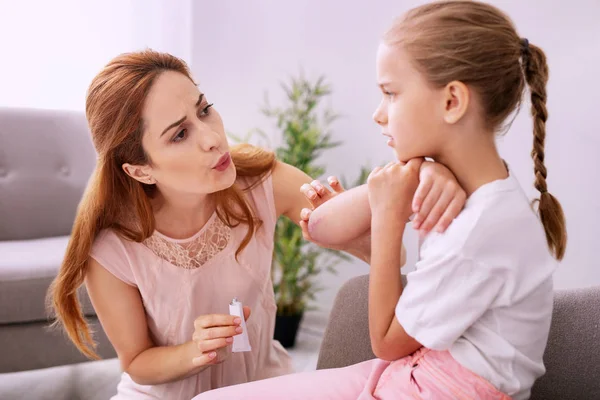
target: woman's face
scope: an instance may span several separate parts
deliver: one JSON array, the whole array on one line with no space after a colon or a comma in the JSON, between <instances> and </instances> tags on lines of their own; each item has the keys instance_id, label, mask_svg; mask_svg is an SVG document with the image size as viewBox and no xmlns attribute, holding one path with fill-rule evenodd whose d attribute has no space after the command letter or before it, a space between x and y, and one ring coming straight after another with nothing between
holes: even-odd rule
<instances>
[{"instance_id":1,"label":"woman's face","mask_svg":"<svg viewBox=\"0 0 600 400\"><path fill-rule=\"evenodd\" d=\"M208 101L206 97L189 78L179 72L167 71L159 75L150 90L143 107L143 119L144 123L142 141L143 147L150 160L149 165L139 166L124 164L123 167L128 174L141 182L155 184L162 193L168 192L177 195L213 193L230 187L235 182L236 172L228 152L229 148L221 117Z\"/></svg>"}]
</instances>

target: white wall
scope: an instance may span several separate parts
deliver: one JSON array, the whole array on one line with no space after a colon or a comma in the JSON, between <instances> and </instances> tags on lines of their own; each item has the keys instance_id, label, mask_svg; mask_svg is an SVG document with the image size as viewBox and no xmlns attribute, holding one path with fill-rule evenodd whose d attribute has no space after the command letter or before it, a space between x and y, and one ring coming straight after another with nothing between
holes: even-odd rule
<instances>
[{"instance_id":1,"label":"white wall","mask_svg":"<svg viewBox=\"0 0 600 400\"><path fill-rule=\"evenodd\" d=\"M273 0L234 1L151 0L37 1L0 0L0 106L83 109L86 89L91 79L106 62L119 53L148 47L171 52L189 62L202 87L223 115L227 129L240 135L255 127L273 127L258 112L266 90L275 104L282 96L278 83L302 68L309 77L325 74L334 89L330 105L344 116L334 126L335 138L344 141L344 145L327 153L328 174L345 174L353 179L362 163L381 164L392 157L370 116L380 99L375 83L374 57L379 37L394 17L420 1L381 0L370 2L303 0L284 2ZM596 118L596 97L600 90L596 72L600 66L600 24L600 1L580 0L556 3L552 9L538 1L498 0L494 2L511 15L523 35L544 48L550 61L549 108L547 151L548 180L550 189L562 201L568 220L569 244L565 260L556 275L557 287L562 288L600 284L600 269L593 250L600 233L600 193L595 178L600 168L597 151L600 147ZM501 151L532 196L533 169L529 154L532 144L531 122L526 112L521 112L507 137L501 140ZM351 276L369 272L366 265L356 262L341 267L338 277L324 275L322 283L330 288L319 296L322 310L327 311L340 284ZM414 264L415 235L408 232L409 264Z\"/></svg>"},{"instance_id":2,"label":"white wall","mask_svg":"<svg viewBox=\"0 0 600 400\"><path fill-rule=\"evenodd\" d=\"M95 74L112 58L120 53L149 47L170 52L189 61L191 50L191 29L190 0L172 0L168 3L160 0L96 0L88 1L68 0L38 1L26 0L0 0L0 53L2 57L0 64L0 106L83 110L85 105L85 94L88 86Z\"/></svg>"},{"instance_id":3,"label":"white wall","mask_svg":"<svg viewBox=\"0 0 600 400\"><path fill-rule=\"evenodd\" d=\"M272 99L281 98L278 83L303 68L308 76L326 75L333 87L332 106L345 117L335 124L335 138L344 141L344 145L327 153L328 174L356 175L358 165L368 162L374 164L386 162L392 157L370 116L380 99L375 83L374 57L380 35L394 17L421 1L382 0L371 2L305 0L290 2L259 0L248 2L222 0L218 2L193 3L193 70L202 87L223 116L227 129L240 135L254 127L273 128L258 112L265 90L269 91ZM556 2L552 9L536 1L505 0L493 1L513 18L522 35L545 50L549 59L551 74L549 86L549 120L547 126L546 160L549 188L562 202L568 222L569 244L565 259L556 275L557 288L600 285L600 266L593 248L600 237L600 192L595 177L600 170L596 96L600 91L597 72L600 67L600 26L597 21L600 11L600 1ZM533 195L533 165L529 155L532 145L532 129L527 110L523 110L507 136L500 141L501 153L511 165L522 184ZM328 308L339 285L350 276L368 272L364 264L357 262L342 267L338 277L325 276L322 282L330 288L318 297L325 312ZM416 236L409 231L407 239L409 247L409 264L414 263Z\"/></svg>"}]
</instances>

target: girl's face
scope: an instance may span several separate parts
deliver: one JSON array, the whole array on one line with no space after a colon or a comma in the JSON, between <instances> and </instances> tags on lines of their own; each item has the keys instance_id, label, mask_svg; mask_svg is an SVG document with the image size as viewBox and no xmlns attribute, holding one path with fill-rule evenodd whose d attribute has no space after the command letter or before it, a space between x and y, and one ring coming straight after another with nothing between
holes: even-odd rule
<instances>
[{"instance_id":1,"label":"girl's face","mask_svg":"<svg viewBox=\"0 0 600 400\"><path fill-rule=\"evenodd\" d=\"M394 149L397 159L402 162L419 157L436 157L444 140L444 129L443 116L444 102L441 90L434 89L414 67L408 56L402 49L381 44L378 50L377 59L377 80L383 94L382 100L373 116L375 122L381 126L383 135L388 138L388 145Z\"/></svg>"},{"instance_id":2,"label":"girl's face","mask_svg":"<svg viewBox=\"0 0 600 400\"><path fill-rule=\"evenodd\" d=\"M228 154L228 145L222 120L217 111L213 108L204 94L200 92L195 84L183 74L171 71L167 71L158 76L151 88L144 104L143 113L144 129L142 145L150 160L150 164L143 166L123 166L130 175L144 183L155 183L161 192L167 192L182 196L189 195L208 194L228 188L234 183L236 176L235 168Z\"/></svg>"}]
</instances>

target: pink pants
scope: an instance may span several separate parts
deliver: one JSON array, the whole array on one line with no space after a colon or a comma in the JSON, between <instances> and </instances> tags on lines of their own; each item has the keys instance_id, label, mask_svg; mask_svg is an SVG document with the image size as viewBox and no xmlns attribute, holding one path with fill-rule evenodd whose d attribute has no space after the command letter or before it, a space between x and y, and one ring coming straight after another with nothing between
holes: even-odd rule
<instances>
[{"instance_id":1,"label":"pink pants","mask_svg":"<svg viewBox=\"0 0 600 400\"><path fill-rule=\"evenodd\" d=\"M327 400L419 399L452 400L459 399L488 400L510 400L509 396L498 391L493 385L456 362L448 351L440 352L422 348L412 355L393 362L376 359L343 368L314 371L283 376L209 391L196 396L193 400L229 399L234 400L252 399L269 400L281 399L290 400Z\"/></svg>"}]
</instances>

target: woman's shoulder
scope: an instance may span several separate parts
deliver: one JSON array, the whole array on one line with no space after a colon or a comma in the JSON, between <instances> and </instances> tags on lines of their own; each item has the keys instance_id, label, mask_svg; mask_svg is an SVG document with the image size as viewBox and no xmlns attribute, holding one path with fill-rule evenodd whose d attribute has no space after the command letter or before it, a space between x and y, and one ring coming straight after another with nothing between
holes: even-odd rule
<instances>
[{"instance_id":1,"label":"woman's shoulder","mask_svg":"<svg viewBox=\"0 0 600 400\"><path fill-rule=\"evenodd\" d=\"M105 228L100 231L94 240L90 253L90 257L94 259L106 269L118 278L128 284L135 286L135 280L130 261L132 248L131 246L134 242L126 238L114 229L110 228Z\"/></svg>"}]
</instances>

